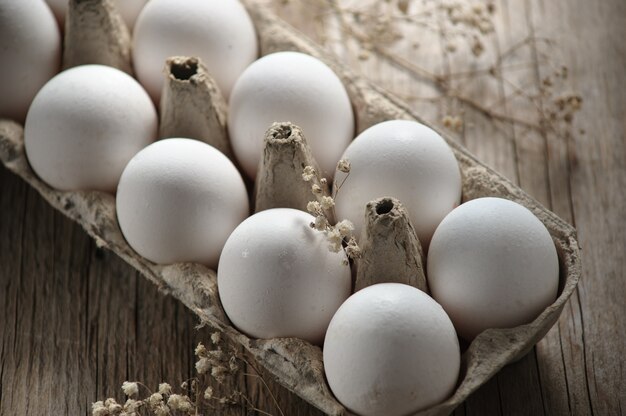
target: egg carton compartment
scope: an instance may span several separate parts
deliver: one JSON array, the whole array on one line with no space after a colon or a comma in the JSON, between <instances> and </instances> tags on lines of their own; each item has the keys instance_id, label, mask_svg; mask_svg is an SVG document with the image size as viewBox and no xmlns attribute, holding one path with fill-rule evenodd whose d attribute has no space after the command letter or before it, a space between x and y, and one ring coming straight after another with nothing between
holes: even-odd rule
<instances>
[{"instance_id":1,"label":"egg carton compartment","mask_svg":"<svg viewBox=\"0 0 626 416\"><path fill-rule=\"evenodd\" d=\"M302 340L291 338L259 340L249 338L232 327L222 308L218 295L216 273L204 266L193 263L157 265L138 255L125 241L117 222L114 196L108 193L88 191L62 192L51 188L36 176L26 159L22 126L10 120L0 120L0 159L7 168L21 177L34 188L55 208L82 226L98 245L114 252L156 285L160 290L177 298L196 314L202 323L222 331L229 340L241 346L282 385L328 415L341 415L350 413L333 397L325 380L321 349ZM453 150L462 172L462 202L481 197L496 196L518 202L533 212L545 224L553 239L559 256L560 280L558 298L531 323L508 329L489 329L480 334L463 352L460 377L455 393L442 403L419 412L414 415L447 415L504 366L521 358L541 339L556 322L580 277L581 261L575 229L541 205L508 180L479 161L458 143L440 133ZM381 88L352 73L328 53L263 7L249 0L244 0L257 30L261 56L280 51L300 51L321 59L341 78L348 92L355 112L357 133L377 123L392 119L424 121L400 100ZM208 124L209 128L218 128L223 123L222 104L217 102L218 118ZM177 117L172 116L166 125L162 122L161 128L167 130ZM266 196L273 193L264 190Z\"/></svg>"}]
</instances>

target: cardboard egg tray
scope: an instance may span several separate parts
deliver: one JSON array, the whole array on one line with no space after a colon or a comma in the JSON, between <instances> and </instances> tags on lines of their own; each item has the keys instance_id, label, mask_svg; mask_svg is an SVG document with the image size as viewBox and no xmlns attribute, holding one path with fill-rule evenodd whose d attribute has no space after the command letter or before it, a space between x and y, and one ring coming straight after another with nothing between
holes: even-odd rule
<instances>
[{"instance_id":1,"label":"cardboard egg tray","mask_svg":"<svg viewBox=\"0 0 626 416\"><path fill-rule=\"evenodd\" d=\"M201 322L222 331L232 342L240 345L282 385L316 407L330 415L341 415L349 413L333 396L325 380L321 349L302 340L291 338L258 340L249 338L231 326L220 304L215 271L198 264L184 263L164 266L154 264L135 253L126 242L119 228L116 218L114 195L91 191L71 192L60 192L49 187L34 174L25 156L22 126L12 121L0 120L0 158L5 166L30 184L55 208L82 226L98 245L114 252L162 290L178 299L197 315ZM440 133L450 145L461 167L463 180L463 201L486 196L497 196L518 202L532 211L547 227L556 245L559 257L560 281L558 298L531 323L509 329L490 329L480 334L463 353L460 377L456 391L447 400L415 415L444 415L449 413L504 366L524 356L548 331L557 321L568 299L574 291L581 272L579 248L574 228L545 208L504 177L483 164L459 144ZM422 121L409 107L396 97L349 71L322 49L266 9L244 0L255 24L259 40L261 55L287 50L300 51L319 58L332 68L342 80L350 96L355 112L357 133L377 123L391 119L404 119Z\"/></svg>"}]
</instances>

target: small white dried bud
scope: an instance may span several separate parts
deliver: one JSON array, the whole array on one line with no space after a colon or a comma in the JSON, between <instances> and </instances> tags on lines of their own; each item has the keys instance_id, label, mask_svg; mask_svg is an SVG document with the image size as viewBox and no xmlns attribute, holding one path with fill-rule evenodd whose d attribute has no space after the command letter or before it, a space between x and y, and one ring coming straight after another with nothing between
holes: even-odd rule
<instances>
[{"instance_id":1,"label":"small white dried bud","mask_svg":"<svg viewBox=\"0 0 626 416\"><path fill-rule=\"evenodd\" d=\"M317 215L315 219L315 222L312 227L318 230L323 231L329 226L328 219L323 215Z\"/></svg>"},{"instance_id":2,"label":"small white dried bud","mask_svg":"<svg viewBox=\"0 0 626 416\"><path fill-rule=\"evenodd\" d=\"M170 415L170 410L168 406L164 404L162 404L158 406L153 410L155 415L156 416L166 416Z\"/></svg>"},{"instance_id":3,"label":"small white dried bud","mask_svg":"<svg viewBox=\"0 0 626 416\"><path fill-rule=\"evenodd\" d=\"M313 184L311 188L312 193L316 195L319 195L323 193L323 192L322 188L318 185L317 184Z\"/></svg>"},{"instance_id":4,"label":"small white dried bud","mask_svg":"<svg viewBox=\"0 0 626 416\"><path fill-rule=\"evenodd\" d=\"M334 207L335 206L335 202L333 198L329 196L323 196L320 200L321 208L325 210L328 210Z\"/></svg>"},{"instance_id":5,"label":"small white dried bud","mask_svg":"<svg viewBox=\"0 0 626 416\"><path fill-rule=\"evenodd\" d=\"M315 170L312 166L308 165L306 166L305 166L303 170L302 177L305 182L309 182L310 181L314 178L315 174Z\"/></svg>"},{"instance_id":6,"label":"small white dried bud","mask_svg":"<svg viewBox=\"0 0 626 416\"><path fill-rule=\"evenodd\" d=\"M141 406L143 402L131 399L129 399L125 402L124 407L124 411L128 413L133 414L138 411L139 407L141 407Z\"/></svg>"},{"instance_id":7,"label":"small white dried bud","mask_svg":"<svg viewBox=\"0 0 626 416\"><path fill-rule=\"evenodd\" d=\"M321 178L320 180L320 184L325 185L328 183L327 179L325 178Z\"/></svg>"},{"instance_id":8,"label":"small white dried bud","mask_svg":"<svg viewBox=\"0 0 626 416\"><path fill-rule=\"evenodd\" d=\"M188 412L192 410L193 406L188 396L184 395L172 394L168 399L167 405L173 410L178 410L184 412Z\"/></svg>"},{"instance_id":9,"label":"small white dried bud","mask_svg":"<svg viewBox=\"0 0 626 416\"><path fill-rule=\"evenodd\" d=\"M351 168L351 165L349 160L347 159L340 159L337 165L337 170L338 170L345 173L349 173Z\"/></svg>"},{"instance_id":10,"label":"small white dried bud","mask_svg":"<svg viewBox=\"0 0 626 416\"><path fill-rule=\"evenodd\" d=\"M219 332L215 332L211 334L211 340L213 344L219 344L221 341L221 333Z\"/></svg>"},{"instance_id":11,"label":"small white dried bud","mask_svg":"<svg viewBox=\"0 0 626 416\"><path fill-rule=\"evenodd\" d=\"M205 391L204 393L204 397L206 400L210 400L213 396L213 389L210 385Z\"/></svg>"},{"instance_id":12,"label":"small white dried bud","mask_svg":"<svg viewBox=\"0 0 626 416\"><path fill-rule=\"evenodd\" d=\"M338 222L335 227L343 238L350 238L354 230L354 226L353 223L348 220L343 220L339 222Z\"/></svg>"},{"instance_id":13,"label":"small white dried bud","mask_svg":"<svg viewBox=\"0 0 626 416\"><path fill-rule=\"evenodd\" d=\"M125 395L128 396L132 396L138 394L138 386L137 382L133 382L125 381L122 385L122 389Z\"/></svg>"},{"instance_id":14,"label":"small white dried bud","mask_svg":"<svg viewBox=\"0 0 626 416\"><path fill-rule=\"evenodd\" d=\"M307 211L312 214L316 215L322 213L322 205L317 201L309 201L307 205Z\"/></svg>"},{"instance_id":15,"label":"small white dried bud","mask_svg":"<svg viewBox=\"0 0 626 416\"><path fill-rule=\"evenodd\" d=\"M211 367L209 360L206 358L201 358L200 360L195 363L195 366L196 370L199 374L203 374L207 372Z\"/></svg>"},{"instance_id":16,"label":"small white dried bud","mask_svg":"<svg viewBox=\"0 0 626 416\"><path fill-rule=\"evenodd\" d=\"M342 238L338 230L334 228L327 232L327 237L329 241L329 246L330 250L334 252L338 252L341 250L342 246Z\"/></svg>"},{"instance_id":17,"label":"small white dried bud","mask_svg":"<svg viewBox=\"0 0 626 416\"><path fill-rule=\"evenodd\" d=\"M109 412L107 408L102 401L98 401L93 403L92 404L92 416L108 416Z\"/></svg>"},{"instance_id":18,"label":"small white dried bud","mask_svg":"<svg viewBox=\"0 0 626 416\"><path fill-rule=\"evenodd\" d=\"M158 392L163 395L166 395L170 394L172 389L170 384L166 383L160 383L158 387Z\"/></svg>"},{"instance_id":19,"label":"small white dried bud","mask_svg":"<svg viewBox=\"0 0 626 416\"><path fill-rule=\"evenodd\" d=\"M207 351L205 346L201 343L199 343L195 349L195 355L198 356L205 356Z\"/></svg>"},{"instance_id":20,"label":"small white dried bud","mask_svg":"<svg viewBox=\"0 0 626 416\"><path fill-rule=\"evenodd\" d=\"M109 398L104 401L104 406L107 407L111 406L112 405L117 404L116 400L113 398Z\"/></svg>"},{"instance_id":21,"label":"small white dried bud","mask_svg":"<svg viewBox=\"0 0 626 416\"><path fill-rule=\"evenodd\" d=\"M107 410L110 412L108 413L114 415L118 415L122 412L123 408L120 404L116 403L111 403L107 408Z\"/></svg>"},{"instance_id":22,"label":"small white dried bud","mask_svg":"<svg viewBox=\"0 0 626 416\"><path fill-rule=\"evenodd\" d=\"M154 393L148 398L148 402L150 406L155 407L161 404L162 404L163 398L162 394L158 393Z\"/></svg>"}]
</instances>

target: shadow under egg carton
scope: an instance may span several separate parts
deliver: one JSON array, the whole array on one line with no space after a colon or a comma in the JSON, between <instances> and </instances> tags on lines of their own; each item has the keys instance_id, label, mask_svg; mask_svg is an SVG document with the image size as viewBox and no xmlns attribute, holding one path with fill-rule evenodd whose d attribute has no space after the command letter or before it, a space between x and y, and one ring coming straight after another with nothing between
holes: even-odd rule
<instances>
[{"instance_id":1,"label":"shadow under egg carton","mask_svg":"<svg viewBox=\"0 0 626 416\"><path fill-rule=\"evenodd\" d=\"M325 380L321 349L304 341L292 338L260 340L250 339L232 327L220 304L215 272L199 264L157 265L139 256L126 242L117 223L114 196L106 193L89 191L63 192L52 189L38 178L28 164L24 150L23 129L18 123L0 119L0 159L7 168L21 177L34 188L55 208L81 225L99 246L110 249L160 288L181 301L198 316L201 322L222 331L232 341L240 345L282 385L329 415L341 415L349 413L332 395ZM463 179L463 201L486 196L499 196L519 203L530 209L547 227L555 243L559 255L560 277L559 295L554 303L548 307L531 323L508 329L490 329L480 334L463 353L459 383L454 394L442 403L419 412L414 415L445 415L450 413L472 393L499 371L504 366L521 358L541 339L556 322L580 277L581 267L578 242L574 228L549 211L508 180L479 161L460 145L442 134L452 149L461 167ZM382 89L351 73L318 46L267 10L249 0L243 0L254 22L259 39L261 55L288 50L302 51L321 59L339 75L347 89L355 111L357 132L388 119L423 120L401 101ZM215 95L209 76L203 92L209 101L209 119L194 120L200 130L207 129L224 134L224 106ZM267 189L261 191L264 204L272 205L271 198L280 198ZM295 139L295 151L305 161L311 158ZM116 50L126 53L124 47L106 48L113 53L112 63L119 59ZM72 45L66 38L81 31L67 30L65 45ZM107 4L108 0L89 0L96 8L99 3ZM161 131L169 128L162 122ZM122 43L129 40L122 35Z\"/></svg>"}]
</instances>

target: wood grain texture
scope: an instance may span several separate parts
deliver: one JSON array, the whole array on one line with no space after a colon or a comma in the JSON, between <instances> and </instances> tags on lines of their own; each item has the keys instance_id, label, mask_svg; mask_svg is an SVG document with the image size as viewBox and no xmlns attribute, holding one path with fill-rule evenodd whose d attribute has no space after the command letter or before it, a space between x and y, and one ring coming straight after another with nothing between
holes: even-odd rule
<instances>
[{"instance_id":1,"label":"wood grain texture","mask_svg":"<svg viewBox=\"0 0 626 416\"><path fill-rule=\"evenodd\" d=\"M585 100L575 128L587 131L566 141L552 135L529 132L517 126L498 123L473 110L464 108L464 128L459 139L479 158L499 170L564 219L577 227L583 251L583 278L558 323L528 356L507 367L468 399L455 415L622 415L626 406L626 300L626 222L623 218L626 211L626 82L622 79L626 64L626 4L622 1L586 2L582 0L500 0L497 4L498 44L501 49L529 34L554 38L565 63L570 67L570 80ZM196 319L184 307L158 291L114 255L98 249L81 229L51 209L36 193L16 177L0 167L0 415L89 414L90 402L110 396L122 399L119 386L126 379L140 379L153 388L163 379L173 383L189 378L193 369L193 349L199 340L207 341L209 330L195 330ZM394 68L374 60L356 61L350 63L390 90L419 95L432 91ZM253 378L241 378L225 390L236 388L246 391L260 408L277 415L262 387ZM285 415L319 414L301 401L273 384ZM436 124L449 109L420 102L417 109L428 120ZM538 83L546 73L531 49L518 59L535 61L535 75L517 82ZM476 99L492 100L479 94L493 93L494 87L478 83L467 86ZM508 115L530 111L514 99L501 104ZM454 68L454 58L438 56L434 66ZM506 96L506 84L495 86L496 98ZM246 414L240 408L224 414ZM341 54L341 44L332 49Z\"/></svg>"}]
</instances>

